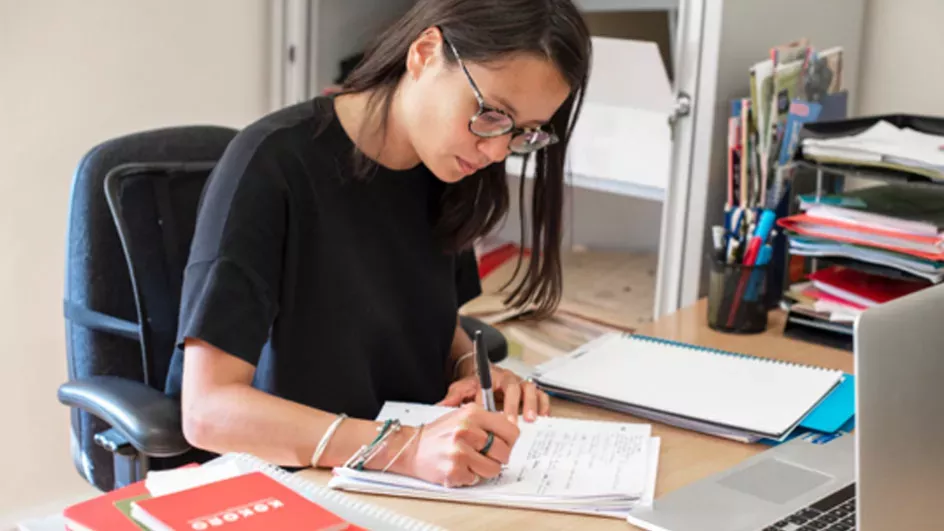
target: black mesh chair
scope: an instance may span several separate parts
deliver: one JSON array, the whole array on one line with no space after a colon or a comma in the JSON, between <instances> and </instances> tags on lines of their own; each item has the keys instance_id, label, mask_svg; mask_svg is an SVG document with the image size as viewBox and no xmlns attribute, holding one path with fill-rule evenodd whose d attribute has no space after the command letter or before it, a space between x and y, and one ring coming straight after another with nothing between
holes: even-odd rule
<instances>
[{"instance_id":1,"label":"black mesh chair","mask_svg":"<svg viewBox=\"0 0 944 531\"><path fill-rule=\"evenodd\" d=\"M100 490L107 491L141 480L149 469L165 469L201 459L204 454L192 451L181 432L179 403L162 392L176 336L181 285L204 183L236 131L222 127L190 126L146 131L110 140L95 147L81 160L74 177L69 216L64 304L69 382L59 387L59 401L72 408L72 449L75 466L83 477ZM466 331L483 328L491 360L498 361L507 355L506 342L498 331L472 319L462 318ZM477 278L473 255L467 254L456 280L461 295Z\"/></svg>"}]
</instances>

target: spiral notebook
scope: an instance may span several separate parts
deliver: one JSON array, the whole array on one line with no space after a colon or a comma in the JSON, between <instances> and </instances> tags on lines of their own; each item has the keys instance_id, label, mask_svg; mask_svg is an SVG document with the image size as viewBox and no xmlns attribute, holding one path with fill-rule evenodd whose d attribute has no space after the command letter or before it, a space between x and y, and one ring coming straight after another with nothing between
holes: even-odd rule
<instances>
[{"instance_id":1,"label":"spiral notebook","mask_svg":"<svg viewBox=\"0 0 944 531\"><path fill-rule=\"evenodd\" d=\"M341 492L322 487L249 454L231 453L226 454L192 470L151 471L147 479L147 487L153 496L157 497L179 491L228 479L253 472L261 472L304 497L348 522L365 529L384 531L443 531L441 528L353 498Z\"/></svg>"},{"instance_id":2,"label":"spiral notebook","mask_svg":"<svg viewBox=\"0 0 944 531\"><path fill-rule=\"evenodd\" d=\"M536 369L535 381L548 392L603 407L719 436L750 442L764 438L782 441L843 379L843 372L711 349L639 335L612 333L600 337L564 357L547 362Z\"/></svg>"}]
</instances>

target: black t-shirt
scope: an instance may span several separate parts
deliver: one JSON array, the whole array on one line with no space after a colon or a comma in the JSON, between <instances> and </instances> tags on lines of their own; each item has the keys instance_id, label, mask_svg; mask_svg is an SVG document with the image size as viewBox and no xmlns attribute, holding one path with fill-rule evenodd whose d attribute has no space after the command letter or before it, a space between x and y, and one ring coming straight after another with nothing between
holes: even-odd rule
<instances>
[{"instance_id":1,"label":"black t-shirt","mask_svg":"<svg viewBox=\"0 0 944 531\"><path fill-rule=\"evenodd\" d=\"M456 327L457 306L480 293L474 256L470 251L456 255L445 251L432 232L445 185L423 165L401 172L379 167L365 179L354 174L353 144L336 118L332 98L321 97L270 114L242 131L228 147L206 185L183 284L178 339L165 389L172 397L180 394L183 359L182 344L185 337L199 338L256 366L253 387L284 398L327 411L372 419L388 399L431 403L442 399L447 389L446 362Z\"/></svg>"}]
</instances>

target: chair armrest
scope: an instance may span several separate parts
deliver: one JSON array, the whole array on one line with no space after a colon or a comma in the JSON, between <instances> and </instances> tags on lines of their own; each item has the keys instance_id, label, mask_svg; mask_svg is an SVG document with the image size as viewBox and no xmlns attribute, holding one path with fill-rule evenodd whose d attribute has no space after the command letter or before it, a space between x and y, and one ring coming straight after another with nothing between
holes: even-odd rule
<instances>
[{"instance_id":1,"label":"chair armrest","mask_svg":"<svg viewBox=\"0 0 944 531\"><path fill-rule=\"evenodd\" d=\"M58 399L62 404L85 411L105 421L141 453L153 457L170 457L182 454L191 449L182 434L180 406L178 401L140 382L113 376L94 376L62 384L58 391Z\"/></svg>"},{"instance_id":2,"label":"chair armrest","mask_svg":"<svg viewBox=\"0 0 944 531\"><path fill-rule=\"evenodd\" d=\"M502 333L494 327L485 323L477 318L463 315L459 317L460 325L469 337L473 338L476 330L481 330L489 359L492 363L497 363L504 360L507 357L508 351L507 341Z\"/></svg>"}]
</instances>

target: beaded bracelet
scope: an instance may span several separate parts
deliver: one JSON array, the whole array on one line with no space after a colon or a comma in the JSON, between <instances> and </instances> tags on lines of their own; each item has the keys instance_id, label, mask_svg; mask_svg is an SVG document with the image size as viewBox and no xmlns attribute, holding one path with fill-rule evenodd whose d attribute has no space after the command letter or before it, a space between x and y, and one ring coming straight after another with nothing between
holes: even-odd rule
<instances>
[{"instance_id":1,"label":"beaded bracelet","mask_svg":"<svg viewBox=\"0 0 944 531\"><path fill-rule=\"evenodd\" d=\"M401 422L397 419L391 419L384 422L383 426L378 429L380 432L376 438L367 445L363 445L356 453L352 455L344 465L345 468L353 468L357 470L363 470L366 464L380 451L385 447L388 440L391 436L400 431L401 427Z\"/></svg>"}]
</instances>

